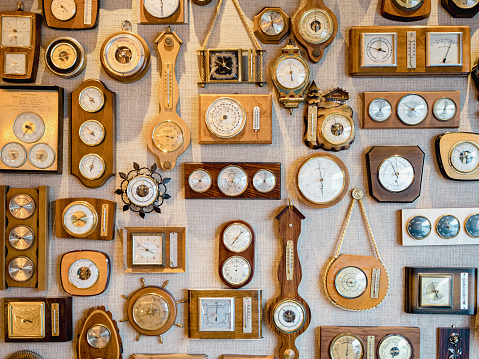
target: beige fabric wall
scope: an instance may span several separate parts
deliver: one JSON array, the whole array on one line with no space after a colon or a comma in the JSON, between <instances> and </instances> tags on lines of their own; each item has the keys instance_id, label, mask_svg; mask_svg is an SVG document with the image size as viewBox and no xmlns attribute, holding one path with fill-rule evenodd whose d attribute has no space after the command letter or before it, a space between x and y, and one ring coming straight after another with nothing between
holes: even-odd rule
<instances>
[{"instance_id":1,"label":"beige fabric wall","mask_svg":"<svg viewBox=\"0 0 479 359\"><path fill-rule=\"evenodd\" d=\"M192 130L192 144L179 162L222 161L280 161L282 165L282 201L223 200L184 200L181 164L169 174L172 179L167 190L172 196L162 208L162 215L150 214L143 220L135 213L118 211L116 226L186 226L187 268L185 275L146 275L147 284L160 285L167 279L171 280L169 288L179 299L186 297L188 288L223 288L218 275L218 227L226 221L241 219L251 223L257 235L255 276L248 288L263 288L265 307L279 292L277 273L280 251L277 222L274 218L289 196L305 216L299 247L304 276L298 292L311 306L312 318L310 328L296 341L303 359L319 358L317 327L322 325L389 326L421 326L421 359L436 359L436 328L454 325L474 327L474 318L466 316L413 315L404 313L404 266L478 266L479 246L410 248L400 246L400 208L479 207L478 183L455 182L444 179L437 168L433 145L435 136L446 131L440 130L358 130L355 142L350 149L337 154L346 163L351 175L351 186L368 187L364 153L371 145L419 145L426 154L421 197L413 204L384 204L367 197L365 204L381 253L390 273L391 285L388 297L379 309L358 313L341 310L328 302L321 283L324 267L335 250L339 233L349 202L349 197L331 209L319 210L308 207L299 202L295 193L293 178L300 159L313 152L302 143L303 107L291 115L273 100L273 144L266 146L199 146L198 141L198 93L273 93L270 66L281 50L281 45L265 45L268 86L261 88L251 85L209 85L204 89L197 88L197 54L215 6L214 2L205 7L189 4L190 24L172 27L184 41L177 63L177 74L180 84L179 113ZM128 171L134 160L141 165L151 165L155 158L146 148L146 126L158 113L157 91L159 82L157 54L153 41L166 26L134 25L134 29L149 43L152 53L151 69L143 79L133 84L123 84L108 77L101 67L99 56L101 44L108 35L119 30L123 20L137 21L135 0L102 0L99 28L79 32L54 30L43 27L41 55L37 83L64 87L68 95L86 79L99 79L118 94L117 171ZM326 4L335 12L339 22L339 30L336 38L319 63L311 66L315 82L324 90L339 86L349 91L356 125L360 125L362 108L361 91L430 90L461 90L461 131L479 132L477 92L468 78L393 79L389 78L352 78L347 75L347 58L350 27L356 25L393 25L398 24L380 17L379 0L325 0ZM59 239L51 236L49 291L13 288L2 292L0 296L63 296L59 278L59 259L63 253L76 249L93 249L107 252L112 260L113 273L109 289L100 296L89 298L74 298L74 324L76 336L81 316L91 306L105 305L117 320L125 317L123 294L127 295L139 288L141 275L123 275L122 263L123 249L120 239L111 242ZM135 353L205 353L214 359L225 353L271 355L277 347L277 338L268 324L264 324L264 339L258 341L188 340L186 329L174 328L163 336L165 344L159 345L155 337L143 337L140 342L135 342L136 333L128 323L119 323L126 358ZM114 177L103 188L92 190L82 186L69 172L68 131L70 120L65 116L63 176L0 174L0 182L14 187L48 185L53 186L51 199L80 196L101 197L118 201L113 192L121 181ZM80 41L86 49L88 60L87 69L75 79L63 79L50 73L43 60L46 45L59 36L70 36ZM233 46L247 48L251 46L232 4L229 0L222 15L222 20L211 38L211 46ZM479 19L453 19L439 4L439 0L434 0L430 19L414 23L420 25L470 25L472 30L473 62L479 56ZM1 330L0 358L20 348L32 348L49 359L74 358L74 343L4 344ZM356 208L342 253L372 254L360 215ZM242 7L249 20L265 6L280 6L291 16L299 5L299 1L276 0L264 1L240 0ZM41 0L25 0L25 9L40 12ZM1 0L0 11L16 9L16 0ZM178 321L187 325L187 311L184 305L179 312ZM472 339L472 358L479 357L479 342ZM69 114L70 98L65 95L65 114Z\"/></svg>"}]
</instances>

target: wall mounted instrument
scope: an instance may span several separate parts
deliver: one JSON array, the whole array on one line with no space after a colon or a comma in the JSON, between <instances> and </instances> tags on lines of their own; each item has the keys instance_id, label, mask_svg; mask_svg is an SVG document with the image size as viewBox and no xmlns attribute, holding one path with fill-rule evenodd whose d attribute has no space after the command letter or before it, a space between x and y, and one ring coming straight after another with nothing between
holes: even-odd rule
<instances>
[{"instance_id":1,"label":"wall mounted instrument","mask_svg":"<svg viewBox=\"0 0 479 359\"><path fill-rule=\"evenodd\" d=\"M49 254L49 187L45 186L34 188L12 188L2 185L0 189L0 227L2 231L0 238L0 291L11 287L36 288L41 291L47 290L48 286Z\"/></svg>"},{"instance_id":2,"label":"wall mounted instrument","mask_svg":"<svg viewBox=\"0 0 479 359\"><path fill-rule=\"evenodd\" d=\"M79 359L101 358L112 359L121 359L123 350L121 338L119 334L119 329L116 321L112 317L112 313L106 310L104 306L92 308L87 312L86 317L81 324L77 342L77 353Z\"/></svg>"},{"instance_id":3,"label":"wall mounted instrument","mask_svg":"<svg viewBox=\"0 0 479 359\"><path fill-rule=\"evenodd\" d=\"M364 193L362 189L356 188L351 191L352 200L350 204L336 253L327 266L323 280L324 288L328 298L333 304L342 309L356 311L363 311L372 309L381 305L387 295L389 288L389 274L380 256L366 212L362 200ZM375 257L371 256L349 255L340 255L341 248L356 200L359 204L362 215L375 251Z\"/></svg>"},{"instance_id":4,"label":"wall mounted instrument","mask_svg":"<svg viewBox=\"0 0 479 359\"><path fill-rule=\"evenodd\" d=\"M62 298L31 298L4 298L4 323L5 342L64 342L71 341L73 337L72 320L72 297Z\"/></svg>"},{"instance_id":5,"label":"wall mounted instrument","mask_svg":"<svg viewBox=\"0 0 479 359\"><path fill-rule=\"evenodd\" d=\"M279 296L272 301L268 311L273 330L280 338L279 357L283 359L299 359L299 350L295 347L295 342L298 336L302 334L309 326L311 319L311 312L308 303L299 295L298 288L302 278L302 270L297 247L301 228L301 221L306 218L297 208L290 204L284 207L276 217L279 222L279 231L282 241L282 255L278 269L278 277L281 287L281 292Z\"/></svg>"},{"instance_id":6,"label":"wall mounted instrument","mask_svg":"<svg viewBox=\"0 0 479 359\"><path fill-rule=\"evenodd\" d=\"M185 227L126 227L120 231L123 242L123 265L124 273L184 273L186 268Z\"/></svg>"},{"instance_id":7,"label":"wall mounted instrument","mask_svg":"<svg viewBox=\"0 0 479 359\"><path fill-rule=\"evenodd\" d=\"M460 91L453 91L425 92L419 91L417 92L363 92L364 104L362 128L369 129L378 129L431 128L458 128L460 124Z\"/></svg>"},{"instance_id":8,"label":"wall mounted instrument","mask_svg":"<svg viewBox=\"0 0 479 359\"><path fill-rule=\"evenodd\" d=\"M417 146L373 146L366 154L366 160L368 173L369 189L370 195L380 202L393 202L412 203L420 196L424 159L424 152Z\"/></svg>"},{"instance_id":9,"label":"wall mounted instrument","mask_svg":"<svg viewBox=\"0 0 479 359\"><path fill-rule=\"evenodd\" d=\"M11 355L6 358L8 359L45 359L42 356L32 351L28 350L21 350L11 354Z\"/></svg>"},{"instance_id":10,"label":"wall mounted instrument","mask_svg":"<svg viewBox=\"0 0 479 359\"><path fill-rule=\"evenodd\" d=\"M430 16L431 8L431 0L382 0L381 15L386 18L391 20L408 22L411 21L416 21L428 18Z\"/></svg>"},{"instance_id":11,"label":"wall mounted instrument","mask_svg":"<svg viewBox=\"0 0 479 359\"><path fill-rule=\"evenodd\" d=\"M244 13L241 8L238 0L232 0L244 27L248 34L253 45L253 49L231 49L217 48L213 49L207 48L209 39L223 4L223 0L219 0L216 10L210 23L209 30L201 48L198 52L199 58L199 69L200 77L199 86L205 87L207 83L255 83L259 86L263 86L265 82L264 67L264 51L256 39Z\"/></svg>"},{"instance_id":12,"label":"wall mounted instrument","mask_svg":"<svg viewBox=\"0 0 479 359\"><path fill-rule=\"evenodd\" d=\"M254 33L259 40L263 43L269 43L278 44L284 40L284 38L288 36L290 31L290 17L279 7L265 7L253 18L254 26Z\"/></svg>"},{"instance_id":13,"label":"wall mounted instrument","mask_svg":"<svg viewBox=\"0 0 479 359\"><path fill-rule=\"evenodd\" d=\"M35 82L39 60L41 37L41 15L36 13L23 11L23 6L22 2L18 2L18 7L17 11L4 11L0 13L0 75L2 80L10 82Z\"/></svg>"},{"instance_id":14,"label":"wall mounted instrument","mask_svg":"<svg viewBox=\"0 0 479 359\"><path fill-rule=\"evenodd\" d=\"M435 267L427 268L405 267L405 294L406 312L416 314L452 314L475 315L477 306L477 268L439 268Z\"/></svg>"},{"instance_id":15,"label":"wall mounted instrument","mask_svg":"<svg viewBox=\"0 0 479 359\"><path fill-rule=\"evenodd\" d=\"M72 92L71 111L71 174L78 178L83 185L90 188L97 188L103 186L116 172L116 94L108 89L101 81L91 79L83 82L78 89Z\"/></svg>"},{"instance_id":16,"label":"wall mounted instrument","mask_svg":"<svg viewBox=\"0 0 479 359\"><path fill-rule=\"evenodd\" d=\"M466 26L356 26L351 28L350 33L349 60L349 76L468 76L471 67L470 58L470 28Z\"/></svg>"},{"instance_id":17,"label":"wall mounted instrument","mask_svg":"<svg viewBox=\"0 0 479 359\"><path fill-rule=\"evenodd\" d=\"M0 86L0 109L3 119L0 123L0 131L3 135L0 141L0 172L23 173L62 173L63 155L63 89L56 86Z\"/></svg>"},{"instance_id":18,"label":"wall mounted instrument","mask_svg":"<svg viewBox=\"0 0 479 359\"><path fill-rule=\"evenodd\" d=\"M130 359L208 359L208 356L204 354L151 354L147 355L139 354L132 354ZM191 0L194 1L196 0Z\"/></svg>"},{"instance_id":19,"label":"wall mounted instrument","mask_svg":"<svg viewBox=\"0 0 479 359\"><path fill-rule=\"evenodd\" d=\"M220 289L212 290L190 289L188 292L189 313L188 338L195 339L262 339L262 290L246 290L232 289L224 290Z\"/></svg>"},{"instance_id":20,"label":"wall mounted instrument","mask_svg":"<svg viewBox=\"0 0 479 359\"><path fill-rule=\"evenodd\" d=\"M109 200L93 198L63 198L55 201L55 236L59 238L87 239L110 240L114 239L115 211L115 203Z\"/></svg>"},{"instance_id":21,"label":"wall mounted instrument","mask_svg":"<svg viewBox=\"0 0 479 359\"><path fill-rule=\"evenodd\" d=\"M186 0L170 0L166 1L160 0L140 0L138 3L139 16L138 16L140 24L154 25L163 24L183 24L187 22L188 11Z\"/></svg>"},{"instance_id":22,"label":"wall mounted instrument","mask_svg":"<svg viewBox=\"0 0 479 359\"><path fill-rule=\"evenodd\" d=\"M77 76L83 71L86 66L86 62L85 51L82 45L75 39L68 37L61 37L52 41L47 47L45 51L45 62L50 71L59 76L70 78Z\"/></svg>"},{"instance_id":23,"label":"wall mounted instrument","mask_svg":"<svg viewBox=\"0 0 479 359\"><path fill-rule=\"evenodd\" d=\"M101 64L108 75L113 78L122 82L134 82L142 78L147 72L150 66L150 51L148 45L142 37L131 31L131 23L127 20L122 23L122 30L111 35L103 42L100 53Z\"/></svg>"},{"instance_id":24,"label":"wall mounted instrument","mask_svg":"<svg viewBox=\"0 0 479 359\"><path fill-rule=\"evenodd\" d=\"M420 352L420 328L414 327L362 327L340 326L320 326L320 359L347 359L352 358L357 359L361 358L396 359L408 359L419 358Z\"/></svg>"},{"instance_id":25,"label":"wall mounted instrument","mask_svg":"<svg viewBox=\"0 0 479 359\"><path fill-rule=\"evenodd\" d=\"M450 15L456 18L471 18L475 16L479 11L479 0L441 0L441 4Z\"/></svg>"},{"instance_id":26,"label":"wall mounted instrument","mask_svg":"<svg viewBox=\"0 0 479 359\"><path fill-rule=\"evenodd\" d=\"M161 61L161 75L162 79L159 86L159 95L160 113L150 124L147 131L147 143L149 150L155 154L159 161L159 165L164 171L169 171L175 168L177 159L181 154L187 150L190 142L190 131L186 122L179 117L176 110L179 99L179 90L175 72L176 61L182 41L175 32L172 32L169 26L168 30L161 33L156 40Z\"/></svg>"},{"instance_id":27,"label":"wall mounted instrument","mask_svg":"<svg viewBox=\"0 0 479 359\"><path fill-rule=\"evenodd\" d=\"M448 328L438 328L438 359L470 359L470 354L469 350L470 346L470 328L457 328L453 326Z\"/></svg>"},{"instance_id":28,"label":"wall mounted instrument","mask_svg":"<svg viewBox=\"0 0 479 359\"><path fill-rule=\"evenodd\" d=\"M50 28L72 30L83 30L95 28L98 24L98 19L100 4L100 0L43 0L42 3L46 25Z\"/></svg>"},{"instance_id":29,"label":"wall mounted instrument","mask_svg":"<svg viewBox=\"0 0 479 359\"><path fill-rule=\"evenodd\" d=\"M199 144L272 144L272 95L252 95L254 94L242 95L235 94L221 95L199 94Z\"/></svg>"},{"instance_id":30,"label":"wall mounted instrument","mask_svg":"<svg viewBox=\"0 0 479 359\"><path fill-rule=\"evenodd\" d=\"M325 48L331 44L337 34L338 24L335 14L324 4L323 0L312 0L307 2L304 6L296 11L291 20L293 33L298 42L306 49L311 62L316 63L322 58Z\"/></svg>"},{"instance_id":31,"label":"wall mounted instrument","mask_svg":"<svg viewBox=\"0 0 479 359\"><path fill-rule=\"evenodd\" d=\"M165 333L174 325L181 327L183 326L176 322L178 308L177 304L185 302L187 300L176 301L172 294L166 288L169 282L165 282L162 287L154 286L147 286L142 277L142 287L134 292L128 297L124 295L122 297L127 300L127 319L120 320L121 322L128 321L133 328L138 332L137 341L144 335L149 336L157 336L160 343L163 343L162 336Z\"/></svg>"},{"instance_id":32,"label":"wall mounted instrument","mask_svg":"<svg viewBox=\"0 0 479 359\"><path fill-rule=\"evenodd\" d=\"M203 163L184 163L185 198L219 198L281 199L281 163L226 163L207 162Z\"/></svg>"}]
</instances>

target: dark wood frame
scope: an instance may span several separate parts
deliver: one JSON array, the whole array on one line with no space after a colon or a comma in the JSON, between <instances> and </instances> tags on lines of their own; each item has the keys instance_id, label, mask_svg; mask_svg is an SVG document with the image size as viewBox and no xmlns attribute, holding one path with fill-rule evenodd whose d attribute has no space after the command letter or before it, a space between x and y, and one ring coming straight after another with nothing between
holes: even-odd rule
<instances>
[{"instance_id":1,"label":"dark wood frame","mask_svg":"<svg viewBox=\"0 0 479 359\"><path fill-rule=\"evenodd\" d=\"M254 33L257 38L263 43L268 44L278 44L284 40L288 36L290 32L291 24L290 17L279 7L264 7L258 14L254 16L253 20L254 26ZM281 32L276 35L269 35L265 33L261 30L261 18L265 12L269 11L274 11L280 13L284 21L285 26Z\"/></svg>"},{"instance_id":2,"label":"dark wood frame","mask_svg":"<svg viewBox=\"0 0 479 359\"><path fill-rule=\"evenodd\" d=\"M431 8L431 0L425 0L423 4L418 8L414 10L408 11L398 8L393 2L393 0L382 0L381 13L382 16L388 19L396 21L401 21L405 22L416 21L428 18L430 16Z\"/></svg>"},{"instance_id":3,"label":"dark wood frame","mask_svg":"<svg viewBox=\"0 0 479 359\"><path fill-rule=\"evenodd\" d=\"M168 17L163 19L154 17L145 9L144 4L144 0L139 0L139 19L138 24L148 25L169 24L183 24L187 23L188 6L186 0L180 0L178 9L175 13Z\"/></svg>"},{"instance_id":4,"label":"dark wood frame","mask_svg":"<svg viewBox=\"0 0 479 359\"><path fill-rule=\"evenodd\" d=\"M77 4L77 11L74 17L66 21L62 21L55 18L51 12L51 2L54 0L42 0L42 11L45 21L46 26L54 29L77 30L84 30L96 28L98 24L98 18L100 6L100 0L91 0L92 4L91 17L91 24L84 24L84 16L85 0L75 1ZM81 12L82 16L79 16Z\"/></svg>"},{"instance_id":5,"label":"dark wood frame","mask_svg":"<svg viewBox=\"0 0 479 359\"><path fill-rule=\"evenodd\" d=\"M443 7L452 17L457 18L471 18L478 14L479 12L479 4L477 4L473 7L469 9L463 9L459 7L451 0L441 0L441 4Z\"/></svg>"},{"instance_id":6,"label":"dark wood frame","mask_svg":"<svg viewBox=\"0 0 479 359\"><path fill-rule=\"evenodd\" d=\"M458 328L454 327L442 328L437 328L438 334L438 343L437 345L438 359L447 359L454 358L449 351L449 349L453 349L457 352L461 349L461 354L456 358L466 359L470 358L469 354L470 342L470 328ZM449 343L449 339L453 333L459 334L460 339L456 348L451 343Z\"/></svg>"}]
</instances>

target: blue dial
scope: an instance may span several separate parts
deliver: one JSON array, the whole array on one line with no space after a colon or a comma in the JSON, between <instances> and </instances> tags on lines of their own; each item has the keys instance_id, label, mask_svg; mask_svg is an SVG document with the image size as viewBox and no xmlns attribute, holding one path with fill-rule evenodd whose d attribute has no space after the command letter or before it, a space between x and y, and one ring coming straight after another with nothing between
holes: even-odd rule
<instances>
[{"instance_id":1,"label":"blue dial","mask_svg":"<svg viewBox=\"0 0 479 359\"><path fill-rule=\"evenodd\" d=\"M465 225L465 229L468 235L472 237L477 238L479 237L479 214L473 214L467 218Z\"/></svg>"},{"instance_id":2,"label":"blue dial","mask_svg":"<svg viewBox=\"0 0 479 359\"><path fill-rule=\"evenodd\" d=\"M430 233L431 231L431 224L429 220L425 217L423 216L414 216L408 221L407 226L407 231L410 236L416 239L423 239L427 237Z\"/></svg>"},{"instance_id":3,"label":"blue dial","mask_svg":"<svg viewBox=\"0 0 479 359\"><path fill-rule=\"evenodd\" d=\"M450 239L456 237L459 232L460 228L460 222L455 216L451 215L444 215L439 218L436 224L436 230L439 236L446 239Z\"/></svg>"}]
</instances>

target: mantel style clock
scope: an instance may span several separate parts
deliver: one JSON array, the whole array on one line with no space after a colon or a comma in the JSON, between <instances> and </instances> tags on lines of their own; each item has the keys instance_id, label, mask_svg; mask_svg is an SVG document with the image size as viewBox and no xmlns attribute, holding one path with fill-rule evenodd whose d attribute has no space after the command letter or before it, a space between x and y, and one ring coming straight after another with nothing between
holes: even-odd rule
<instances>
[{"instance_id":1,"label":"mantel style clock","mask_svg":"<svg viewBox=\"0 0 479 359\"><path fill-rule=\"evenodd\" d=\"M431 7L431 0L382 0L381 15L386 18L391 20L400 21L416 21L424 19L430 17ZM465 0L458 0L463 1Z\"/></svg>"},{"instance_id":2,"label":"mantel style clock","mask_svg":"<svg viewBox=\"0 0 479 359\"><path fill-rule=\"evenodd\" d=\"M456 18L471 18L475 16L479 11L479 0L441 0L441 4L450 15Z\"/></svg>"},{"instance_id":3,"label":"mantel style clock","mask_svg":"<svg viewBox=\"0 0 479 359\"><path fill-rule=\"evenodd\" d=\"M42 0L43 12L45 19L46 25L51 28L57 29L74 30L83 30L95 28L98 24L98 19L100 4L100 0Z\"/></svg>"}]
</instances>

